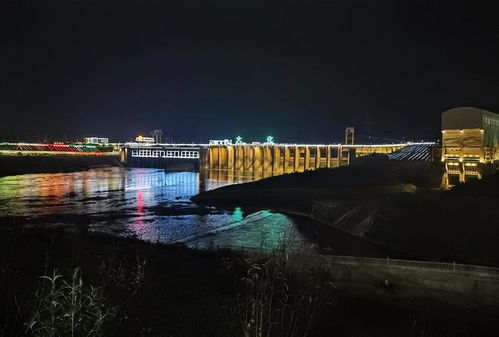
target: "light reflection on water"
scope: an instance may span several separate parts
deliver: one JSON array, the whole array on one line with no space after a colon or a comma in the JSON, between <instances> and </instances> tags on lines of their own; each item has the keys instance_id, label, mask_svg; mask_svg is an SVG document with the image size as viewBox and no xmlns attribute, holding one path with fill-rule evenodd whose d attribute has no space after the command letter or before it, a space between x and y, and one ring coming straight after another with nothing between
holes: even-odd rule
<instances>
[{"instance_id":1,"label":"light reflection on water","mask_svg":"<svg viewBox=\"0 0 499 337\"><path fill-rule=\"evenodd\" d=\"M252 175L232 174L226 171L190 172L166 172L155 169L100 168L87 171L70 173L22 175L0 178L0 217L17 217L25 219L28 225L37 226L58 225L84 227L91 231L103 232L119 235L133 235L145 240L169 243L177 241L185 242L191 246L204 247L214 244L251 247L275 247L284 239L299 245L303 240L295 230L293 220L283 215L264 211L246 216L241 208L235 208L233 212L199 208L188 199L197 193L230 184L245 182L262 178L262 175Z\"/></svg>"}]
</instances>

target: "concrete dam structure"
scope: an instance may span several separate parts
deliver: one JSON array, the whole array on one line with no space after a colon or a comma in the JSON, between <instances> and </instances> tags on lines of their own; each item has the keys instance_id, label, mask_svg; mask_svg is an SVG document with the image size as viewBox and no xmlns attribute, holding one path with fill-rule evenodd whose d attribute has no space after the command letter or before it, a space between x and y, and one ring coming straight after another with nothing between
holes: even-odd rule
<instances>
[{"instance_id":1,"label":"concrete dam structure","mask_svg":"<svg viewBox=\"0 0 499 337\"><path fill-rule=\"evenodd\" d=\"M219 169L272 172L287 173L300 172L322 168L332 168L347 165L355 158L361 156L375 153L390 154L404 147L405 144L374 145L315 145L281 144L246 144L242 145L227 145L209 146L201 157L202 165L202 169Z\"/></svg>"},{"instance_id":2,"label":"concrete dam structure","mask_svg":"<svg viewBox=\"0 0 499 337\"><path fill-rule=\"evenodd\" d=\"M409 143L366 145L345 145L339 144L325 145L263 143L255 144L156 144L126 143L120 151L120 161L127 166L162 168L166 170L224 170L240 172L262 172L276 174L300 172L322 168L332 168L347 165L356 158L371 154L384 154L388 155L407 147L415 146L413 145L432 147L435 143Z\"/></svg>"}]
</instances>

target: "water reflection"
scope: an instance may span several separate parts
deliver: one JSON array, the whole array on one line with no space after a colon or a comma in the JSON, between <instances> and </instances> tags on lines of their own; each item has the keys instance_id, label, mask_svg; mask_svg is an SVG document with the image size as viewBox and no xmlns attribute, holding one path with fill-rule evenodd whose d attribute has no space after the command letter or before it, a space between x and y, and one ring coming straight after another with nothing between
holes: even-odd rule
<instances>
[{"instance_id":1,"label":"water reflection","mask_svg":"<svg viewBox=\"0 0 499 337\"><path fill-rule=\"evenodd\" d=\"M245 217L242 209L238 207L232 212L201 208L192 203L189 198L197 193L230 184L252 181L268 176L272 173L240 172L217 170L198 173L194 172L166 172L155 169L102 168L87 171L71 173L22 175L0 178L0 217L16 217L31 225L41 226L50 225L75 225L82 222L81 217L89 218L89 231L107 232L118 235L133 235L148 241L173 242L180 241L197 246L205 246L214 242L224 245L243 246L277 246L284 236L298 236L294 231L293 221L284 215L267 212L261 212Z\"/></svg>"},{"instance_id":2,"label":"water reflection","mask_svg":"<svg viewBox=\"0 0 499 337\"><path fill-rule=\"evenodd\" d=\"M143 206L144 208L143 193L141 189L140 189L138 190L137 191L137 211L136 213L137 217L133 225L133 229L138 232L139 231L143 230L144 226L144 220L143 216L144 216Z\"/></svg>"},{"instance_id":3,"label":"water reflection","mask_svg":"<svg viewBox=\"0 0 499 337\"><path fill-rule=\"evenodd\" d=\"M197 237L192 237L187 240L189 246L197 248L223 247L232 248L248 247L253 248L300 248L305 244L305 240L297 230L293 224L293 220L282 214L265 211L256 212L244 218L239 218L240 214L237 207L232 214L232 218L236 220L221 228L216 229L209 233L201 235Z\"/></svg>"}]
</instances>

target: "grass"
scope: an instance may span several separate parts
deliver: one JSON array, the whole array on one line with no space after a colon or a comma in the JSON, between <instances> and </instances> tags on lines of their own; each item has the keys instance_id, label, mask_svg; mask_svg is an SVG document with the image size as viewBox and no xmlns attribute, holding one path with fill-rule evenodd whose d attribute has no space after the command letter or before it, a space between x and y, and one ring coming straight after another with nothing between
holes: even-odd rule
<instances>
[{"instance_id":1,"label":"grass","mask_svg":"<svg viewBox=\"0 0 499 337\"><path fill-rule=\"evenodd\" d=\"M191 250L181 246L170 247L133 240L80 235L57 231L6 231L0 228L0 252L2 276L0 287L0 337L35 336L93 336L209 336L217 337L274 336L328 336L349 337L367 331L373 332L369 336L494 336L496 324L487 311L462 312L454 308L448 309L435 304L415 308L413 304L389 303L373 299L355 298L337 291L333 286L328 272L310 251L302 251L294 255L284 249L271 253L240 253L222 250L204 251Z\"/></svg>"},{"instance_id":2,"label":"grass","mask_svg":"<svg viewBox=\"0 0 499 337\"><path fill-rule=\"evenodd\" d=\"M77 268L70 279L68 282L54 269L51 275L40 276L41 281L35 293L35 300L32 306L32 311L30 319L26 324L28 333L34 336L43 337L72 336L70 337L95 337L102 336L102 332L104 323L112 318L114 310L106 305L102 293L102 289L91 286L85 286Z\"/></svg>"},{"instance_id":3,"label":"grass","mask_svg":"<svg viewBox=\"0 0 499 337\"><path fill-rule=\"evenodd\" d=\"M296 337L301 336L305 337L310 335L326 305L332 301L333 285L327 276L327 271L320 269L308 268L306 264L292 264L285 254L274 255L262 262L253 262L249 261L245 277L241 278L239 287L238 304L236 310L240 328L240 335L247 337L266 337L279 336Z\"/></svg>"}]
</instances>

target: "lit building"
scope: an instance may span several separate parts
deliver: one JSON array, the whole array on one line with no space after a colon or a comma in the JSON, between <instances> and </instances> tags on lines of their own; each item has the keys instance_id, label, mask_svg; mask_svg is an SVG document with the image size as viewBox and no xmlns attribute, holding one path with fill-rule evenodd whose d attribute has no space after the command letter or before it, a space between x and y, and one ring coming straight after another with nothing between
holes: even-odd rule
<instances>
[{"instance_id":1,"label":"lit building","mask_svg":"<svg viewBox=\"0 0 499 337\"><path fill-rule=\"evenodd\" d=\"M224 139L222 140L210 140L209 143L211 145L232 145L232 140L228 139Z\"/></svg>"},{"instance_id":2,"label":"lit building","mask_svg":"<svg viewBox=\"0 0 499 337\"><path fill-rule=\"evenodd\" d=\"M152 137L145 137L142 135L140 135L136 137L135 141L141 143L155 143L155 139Z\"/></svg>"},{"instance_id":3,"label":"lit building","mask_svg":"<svg viewBox=\"0 0 499 337\"><path fill-rule=\"evenodd\" d=\"M470 107L461 107L448 110L442 113L441 128L442 126L442 160L445 166L445 170L443 182L444 187L449 187L454 185L459 182L464 182L474 179L479 179L485 174L493 173L496 165L499 159L499 115L481 109Z\"/></svg>"},{"instance_id":4,"label":"lit building","mask_svg":"<svg viewBox=\"0 0 499 337\"><path fill-rule=\"evenodd\" d=\"M85 138L84 139L84 143L87 144L107 144L109 143L109 139L108 138L94 137L87 137Z\"/></svg>"}]
</instances>

